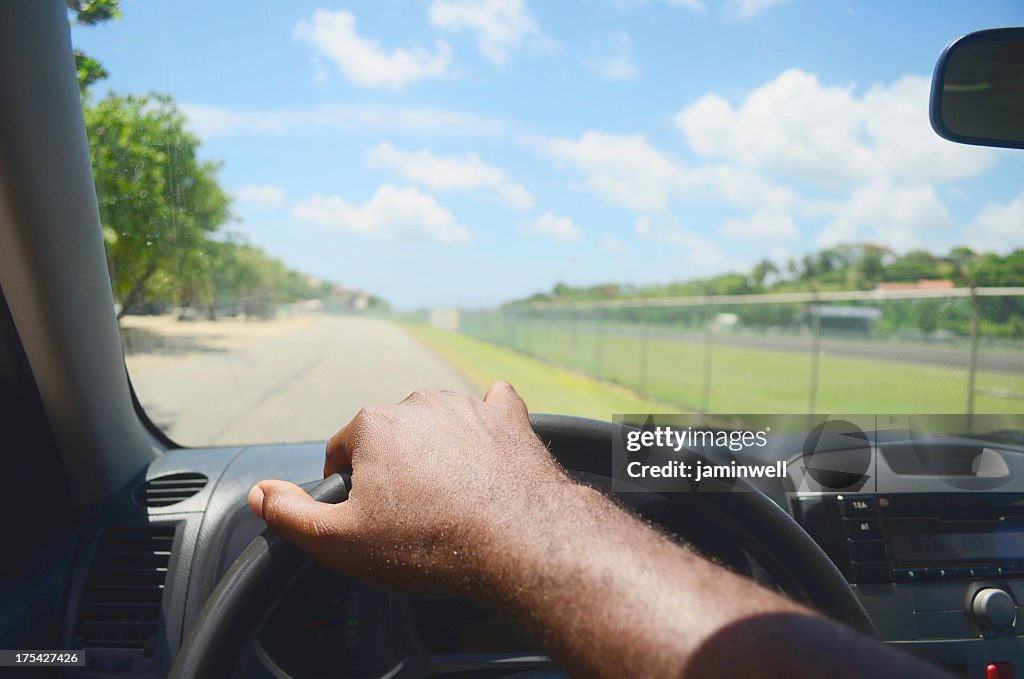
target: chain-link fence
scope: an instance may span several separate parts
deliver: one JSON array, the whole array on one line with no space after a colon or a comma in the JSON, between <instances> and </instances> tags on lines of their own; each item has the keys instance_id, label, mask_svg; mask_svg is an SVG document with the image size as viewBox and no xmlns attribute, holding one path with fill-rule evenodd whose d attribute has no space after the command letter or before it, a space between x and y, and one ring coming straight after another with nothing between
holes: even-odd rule
<instances>
[{"instance_id":1,"label":"chain-link fence","mask_svg":"<svg viewBox=\"0 0 1024 679\"><path fill-rule=\"evenodd\" d=\"M1024 288L929 289L888 290L674 298L624 299L520 305L496 311L462 312L459 324L464 333L639 392L672 408L703 412L785 412L1016 413L1024 411Z\"/></svg>"}]
</instances>

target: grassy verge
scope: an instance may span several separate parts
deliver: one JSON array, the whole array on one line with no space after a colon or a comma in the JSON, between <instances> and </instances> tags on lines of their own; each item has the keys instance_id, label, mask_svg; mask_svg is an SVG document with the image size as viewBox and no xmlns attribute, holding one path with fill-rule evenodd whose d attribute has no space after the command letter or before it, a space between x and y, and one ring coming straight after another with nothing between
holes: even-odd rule
<instances>
[{"instance_id":1,"label":"grassy verge","mask_svg":"<svg viewBox=\"0 0 1024 679\"><path fill-rule=\"evenodd\" d=\"M513 384L526 401L531 411L574 415L608 420L616 413L677 412L680 406L640 396L625 388L609 384L493 344L419 323L406 322L401 326L444 359L482 392L492 381L505 380Z\"/></svg>"},{"instance_id":2,"label":"grassy verge","mask_svg":"<svg viewBox=\"0 0 1024 679\"><path fill-rule=\"evenodd\" d=\"M833 355L826 348L819 360L815 411L840 413L965 413L967 393L967 370L960 368ZM752 413L803 412L807 410L811 363L809 355L782 351L717 345L712 349L709 412L747 412ZM703 343L651 338L649 345L643 392L686 406L699 407L703 400L704 350ZM603 340L601 373L605 379L639 389L641 367L637 358L641 351L639 337L607 337ZM978 370L976 386L1024 392L1024 376ZM978 394L975 400L976 413L1020 413L1023 402ZM565 338L545 337L548 347Z\"/></svg>"},{"instance_id":3,"label":"grassy verge","mask_svg":"<svg viewBox=\"0 0 1024 679\"><path fill-rule=\"evenodd\" d=\"M699 409L704 399L704 343L681 338L649 337L644 361L642 336L604 333L583 325L574 331L546 324L524 325L502 329L498 336L545 362L457 334L439 333L426 342L465 374L516 375L521 361L529 361L541 373L553 371L552 364L574 371L565 373L583 381L580 375L599 376L602 381L590 379L588 383L610 389L609 382L630 389L633 398L642 401L641 393L676 410ZM966 410L967 374L963 366L951 367L910 362L912 348L892 347L884 360L832 354L825 342L819 361L815 411L821 413L962 413ZM712 349L709 411L723 413L784 413L807 412L811 359L806 353L744 347L717 345ZM977 371L977 387L1024 393L1024 375L981 370ZM980 394L975 398L975 413L1019 414L1024 408L1022 401ZM489 350L507 358L507 363L497 362ZM543 388L557 389L550 381Z\"/></svg>"}]
</instances>

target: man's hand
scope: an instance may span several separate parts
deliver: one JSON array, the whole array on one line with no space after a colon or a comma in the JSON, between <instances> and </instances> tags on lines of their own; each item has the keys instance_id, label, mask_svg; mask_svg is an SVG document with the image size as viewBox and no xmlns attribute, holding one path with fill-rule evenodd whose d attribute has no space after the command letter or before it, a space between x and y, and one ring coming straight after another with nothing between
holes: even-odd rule
<instances>
[{"instance_id":1,"label":"man's hand","mask_svg":"<svg viewBox=\"0 0 1024 679\"><path fill-rule=\"evenodd\" d=\"M249 493L249 507L275 530L328 567L370 581L405 590L452 590L466 592L478 585L483 556L492 548L499 550L531 527L523 524L548 501L576 488L531 429L525 403L508 383L498 382L490 386L483 400L447 392L415 392L400 403L365 407L328 442L324 476L352 466L352 487L347 501L336 506L317 502L298 486L282 481L262 481Z\"/></svg>"},{"instance_id":2,"label":"man's hand","mask_svg":"<svg viewBox=\"0 0 1024 679\"><path fill-rule=\"evenodd\" d=\"M482 401L449 393L416 392L400 404L366 407L328 442L324 475L352 466L352 487L347 501L336 506L317 502L294 484L263 480L249 492L249 505L271 528L329 567L363 579L401 589L457 592L496 607L523 623L546 652L574 675L590 677L764 677L827 676L831 679L862 677L936 677L935 670L851 631L681 548L598 493L578 484L565 475L531 429L525 405L509 384L495 383Z\"/></svg>"}]
</instances>

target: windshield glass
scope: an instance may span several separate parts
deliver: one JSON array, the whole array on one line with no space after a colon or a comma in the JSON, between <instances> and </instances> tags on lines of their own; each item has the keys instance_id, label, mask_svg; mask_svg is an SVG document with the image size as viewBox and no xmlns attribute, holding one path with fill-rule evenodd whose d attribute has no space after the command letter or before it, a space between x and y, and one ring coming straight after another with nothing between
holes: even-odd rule
<instances>
[{"instance_id":1,"label":"windshield glass","mask_svg":"<svg viewBox=\"0 0 1024 679\"><path fill-rule=\"evenodd\" d=\"M823 3L800 0L596 0L548 3L519 0L434 0L411 3L167 3L67 1L114 295L130 378L148 417L178 443L192 446L324 439L368 403L400 400L415 388L446 389L478 394L494 379L509 380L534 410L610 419L618 412L1021 413L1024 387L1024 153L955 145L932 133L927 112L931 69L945 44L970 30L1020 23L1016 3Z\"/></svg>"}]
</instances>

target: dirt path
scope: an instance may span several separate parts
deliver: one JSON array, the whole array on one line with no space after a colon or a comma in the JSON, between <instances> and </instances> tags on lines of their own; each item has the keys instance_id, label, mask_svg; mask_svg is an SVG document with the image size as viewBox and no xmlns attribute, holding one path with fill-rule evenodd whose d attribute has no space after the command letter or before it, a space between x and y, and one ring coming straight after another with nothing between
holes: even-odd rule
<instances>
[{"instance_id":1,"label":"dirt path","mask_svg":"<svg viewBox=\"0 0 1024 679\"><path fill-rule=\"evenodd\" d=\"M166 318L127 319L126 343L136 350L126 360L139 399L152 419L177 442L189 446L325 440L366 404L398 401L416 388L445 389L472 393L476 390L453 369L398 326L388 321L368 318L316 315L269 321L231 321L182 323Z\"/></svg>"}]
</instances>

